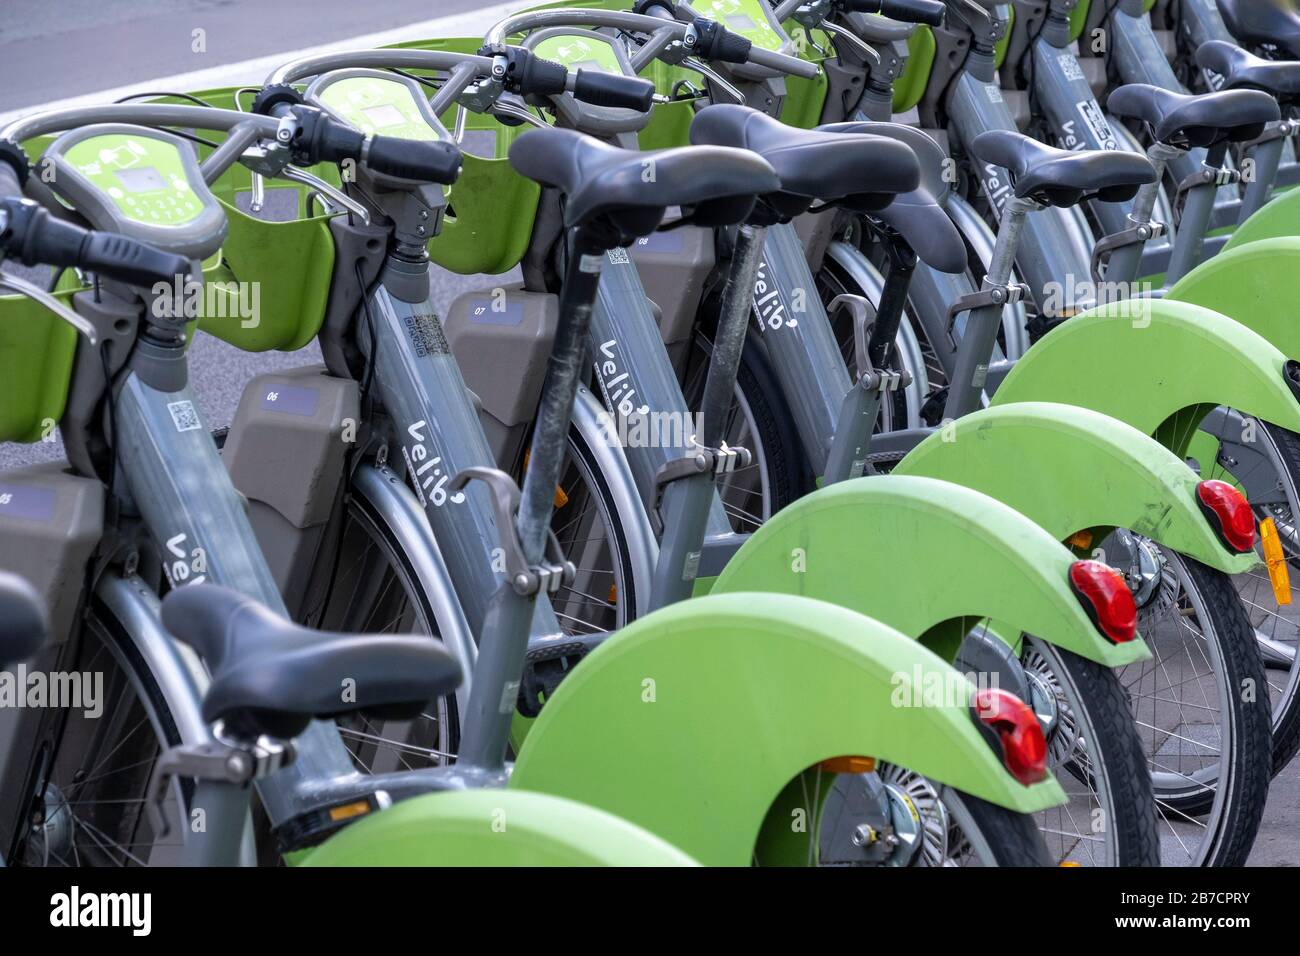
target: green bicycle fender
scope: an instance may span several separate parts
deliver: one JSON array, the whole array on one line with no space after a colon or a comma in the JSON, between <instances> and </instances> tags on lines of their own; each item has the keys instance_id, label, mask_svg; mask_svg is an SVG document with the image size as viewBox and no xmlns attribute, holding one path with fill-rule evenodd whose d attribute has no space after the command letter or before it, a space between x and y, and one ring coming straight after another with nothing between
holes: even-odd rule
<instances>
[{"instance_id":1,"label":"green bicycle fender","mask_svg":"<svg viewBox=\"0 0 1300 956\"><path fill-rule=\"evenodd\" d=\"M1190 303L1228 315L1265 338L1288 358L1300 357L1300 335L1294 315L1295 304L1300 293L1300 232L1296 237L1268 238L1233 246L1195 268L1169 290L1166 298Z\"/></svg>"},{"instance_id":2,"label":"green bicycle fender","mask_svg":"<svg viewBox=\"0 0 1300 956\"><path fill-rule=\"evenodd\" d=\"M698 866L693 859L655 835L603 811L558 797L516 790L463 790L435 793L407 800L348 826L305 857L299 865L315 867L336 866Z\"/></svg>"},{"instance_id":3,"label":"green bicycle fender","mask_svg":"<svg viewBox=\"0 0 1300 956\"><path fill-rule=\"evenodd\" d=\"M706 865L748 866L765 819L787 784L805 770L833 757L869 756L907 767L936 781L1025 814L1061 803L1065 795L1053 778L1027 787L1012 779L978 731L966 704L970 682L923 646L875 620L823 602L780 595L743 593L703 597L678 603L640 619L599 646L564 681L542 711L519 754L508 787L559 795L601 808L653 832ZM959 693L926 695L926 688L959 688Z\"/></svg>"},{"instance_id":4,"label":"green bicycle fender","mask_svg":"<svg viewBox=\"0 0 1300 956\"><path fill-rule=\"evenodd\" d=\"M1200 511L1195 493L1200 478L1163 445L1127 424L1085 408L1050 403L1026 402L994 407L965 416L922 442L893 470L893 475L916 475L955 482L993 497L1033 520L1060 542L1083 529L1124 527L1228 574L1244 572L1258 564L1256 556L1229 553Z\"/></svg>"},{"instance_id":5,"label":"green bicycle fender","mask_svg":"<svg viewBox=\"0 0 1300 956\"><path fill-rule=\"evenodd\" d=\"M1247 244L1267 239L1300 237L1300 192L1291 190L1268 201L1233 232L1221 254Z\"/></svg>"},{"instance_id":6,"label":"green bicycle fender","mask_svg":"<svg viewBox=\"0 0 1300 956\"><path fill-rule=\"evenodd\" d=\"M794 502L758 529L725 566L710 594L741 591L759 591L805 595L856 610L916 639L952 621L989 618L1007 625L1010 634L1028 633L1112 668L1150 656L1142 639L1115 645L1098 632L1067 582L1074 556L1054 536L1009 506L977 491L931 478L888 475L836 483ZM950 637L951 627L938 632Z\"/></svg>"},{"instance_id":7,"label":"green bicycle fender","mask_svg":"<svg viewBox=\"0 0 1300 956\"><path fill-rule=\"evenodd\" d=\"M1223 404L1255 418L1294 431L1300 428L1300 405L1284 379L1285 355L1259 334L1224 315L1190 303L1166 300L1124 300L1082 313L1048 333L1019 360L993 396L993 406L1030 401L1048 401L1091 408L1156 437L1182 458L1203 413ZM1187 426L1174 436L1166 425L1180 421Z\"/></svg>"}]
</instances>

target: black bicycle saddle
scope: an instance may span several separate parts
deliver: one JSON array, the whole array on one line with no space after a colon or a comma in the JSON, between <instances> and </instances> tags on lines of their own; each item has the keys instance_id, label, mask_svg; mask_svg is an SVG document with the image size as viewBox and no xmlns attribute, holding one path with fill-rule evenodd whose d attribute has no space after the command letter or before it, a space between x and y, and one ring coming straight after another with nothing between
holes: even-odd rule
<instances>
[{"instance_id":1,"label":"black bicycle saddle","mask_svg":"<svg viewBox=\"0 0 1300 956\"><path fill-rule=\"evenodd\" d=\"M1240 142L1256 139L1263 131L1267 123L1278 120L1281 114L1277 102L1266 93L1244 89L1194 95L1179 94L1149 84L1128 84L1115 90L1108 99L1108 107L1115 116L1138 119L1149 125L1156 141L1182 149L1207 148L1223 142Z\"/></svg>"},{"instance_id":2,"label":"black bicycle saddle","mask_svg":"<svg viewBox=\"0 0 1300 956\"><path fill-rule=\"evenodd\" d=\"M1294 106L1300 99L1300 62L1265 60L1232 43L1217 40L1204 43L1197 49L1196 58L1198 65L1223 77L1223 90L1252 89L1268 93L1285 105Z\"/></svg>"},{"instance_id":3,"label":"black bicycle saddle","mask_svg":"<svg viewBox=\"0 0 1300 956\"><path fill-rule=\"evenodd\" d=\"M32 657L45 640L48 630L46 610L40 596L26 579L7 572L0 572L0 668Z\"/></svg>"},{"instance_id":4,"label":"black bicycle saddle","mask_svg":"<svg viewBox=\"0 0 1300 956\"><path fill-rule=\"evenodd\" d=\"M436 639L421 635L382 635L327 633L297 626L241 592L210 584L196 584L170 591L162 603L162 623L173 636L196 649L208 665L212 679L202 706L206 721L222 720L234 736L268 735L287 740L302 732L311 720L364 712L390 719L409 719L418 715L428 702L453 691L461 681L461 668Z\"/></svg>"},{"instance_id":5,"label":"black bicycle saddle","mask_svg":"<svg viewBox=\"0 0 1300 956\"><path fill-rule=\"evenodd\" d=\"M625 245L655 230L669 206L693 210L689 219L702 225L723 225L744 221L757 197L779 187L777 175L762 158L745 150L694 146L644 152L619 148L575 131L550 127L531 130L513 143L508 156L513 167L524 176L560 191L565 196L564 215L565 225L596 227L609 247Z\"/></svg>"},{"instance_id":6,"label":"black bicycle saddle","mask_svg":"<svg viewBox=\"0 0 1300 956\"><path fill-rule=\"evenodd\" d=\"M1141 185L1152 183L1156 177L1154 168L1144 156L1126 151L1086 150L1070 151L1053 148L1017 132L1006 130L994 130L981 133L971 144L970 151L978 160L1009 170L1017 197L1029 198L1046 205L1067 208L1093 196L1105 202L1124 202L1134 197Z\"/></svg>"},{"instance_id":7,"label":"black bicycle saddle","mask_svg":"<svg viewBox=\"0 0 1300 956\"><path fill-rule=\"evenodd\" d=\"M1229 31L1242 43L1249 46L1276 48L1292 58L1300 59L1300 14L1287 8L1281 0L1218 0L1219 12Z\"/></svg>"},{"instance_id":8,"label":"black bicycle saddle","mask_svg":"<svg viewBox=\"0 0 1300 956\"><path fill-rule=\"evenodd\" d=\"M753 108L731 104L709 105L695 116L689 131L692 143L734 147L754 151L770 163L780 179L780 190L764 198L785 218L802 212L815 201L865 210L879 209L897 195L918 188L921 173L916 156L905 144L888 138L830 132L823 128L809 130L791 127Z\"/></svg>"},{"instance_id":9,"label":"black bicycle saddle","mask_svg":"<svg viewBox=\"0 0 1300 956\"><path fill-rule=\"evenodd\" d=\"M882 122L846 122L817 127L824 131L887 137L906 144L917 158L921 176L919 188L898 195L884 208L871 213L872 217L888 225L904 239L922 262L941 272L958 273L967 268L967 250L961 235L942 205L952 187L944 176L945 153L934 140L921 130L901 124Z\"/></svg>"}]
</instances>

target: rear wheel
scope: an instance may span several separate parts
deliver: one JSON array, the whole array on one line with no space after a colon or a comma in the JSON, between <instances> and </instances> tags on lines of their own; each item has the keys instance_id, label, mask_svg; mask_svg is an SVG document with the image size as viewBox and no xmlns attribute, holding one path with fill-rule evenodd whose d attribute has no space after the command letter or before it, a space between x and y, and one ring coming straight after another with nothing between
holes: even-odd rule
<instances>
[{"instance_id":1,"label":"rear wheel","mask_svg":"<svg viewBox=\"0 0 1300 956\"><path fill-rule=\"evenodd\" d=\"M853 867L993 867L1049 866L1053 862L1033 818L937 783L904 767L882 762L866 773L840 773L816 767L807 771L794 780L771 811L754 854L754 865Z\"/></svg>"},{"instance_id":2,"label":"rear wheel","mask_svg":"<svg viewBox=\"0 0 1300 956\"><path fill-rule=\"evenodd\" d=\"M402 550L398 538L365 496L355 491L346 498L330 581L318 603L301 615L310 626L324 630L364 634L438 634L433 608ZM337 720L340 733L356 767L366 773L379 773L441 765L453 760L459 745L459 715L454 694L433 701L416 719L388 722L358 713Z\"/></svg>"},{"instance_id":3,"label":"rear wheel","mask_svg":"<svg viewBox=\"0 0 1300 956\"><path fill-rule=\"evenodd\" d=\"M1161 814L1160 833L1162 863L1174 866L1244 866L1257 832L1266 799L1271 766L1268 704L1263 692L1264 676L1253 636L1229 577L1196 562L1163 549L1154 549L1157 562L1150 594L1139 588L1139 628L1153 656L1118 670L1138 732Z\"/></svg>"},{"instance_id":4,"label":"rear wheel","mask_svg":"<svg viewBox=\"0 0 1300 956\"><path fill-rule=\"evenodd\" d=\"M1053 862L1093 866L1156 866L1160 862L1155 801L1141 743L1114 670L1030 636L1023 641L1020 661L1030 685L1030 703L1044 728L1048 744L1049 766L1067 794L1068 803L1034 815Z\"/></svg>"},{"instance_id":5,"label":"rear wheel","mask_svg":"<svg viewBox=\"0 0 1300 956\"><path fill-rule=\"evenodd\" d=\"M155 833L145 812L148 787L156 761L163 750L181 743L173 717L153 675L137 654L119 623L97 601L86 616L74 657L60 667L79 674L102 675L101 714L92 717L76 707L67 712L37 792L33 793L32 810L12 864L24 866L127 866L180 864L193 790L192 781L173 779L161 807L169 825L167 834Z\"/></svg>"},{"instance_id":6,"label":"rear wheel","mask_svg":"<svg viewBox=\"0 0 1300 956\"><path fill-rule=\"evenodd\" d=\"M1273 774L1283 769L1300 749L1300 668L1295 667L1297 648L1300 644L1300 486L1300 434L1230 413L1203 424L1201 434L1212 440L1193 445L1193 453L1204 449L1196 463L1204 477L1228 480L1243 487L1259 521L1273 520L1291 579L1283 590L1291 603L1280 603L1264 566L1232 577L1233 585L1244 606L1264 664L1271 712Z\"/></svg>"}]
</instances>

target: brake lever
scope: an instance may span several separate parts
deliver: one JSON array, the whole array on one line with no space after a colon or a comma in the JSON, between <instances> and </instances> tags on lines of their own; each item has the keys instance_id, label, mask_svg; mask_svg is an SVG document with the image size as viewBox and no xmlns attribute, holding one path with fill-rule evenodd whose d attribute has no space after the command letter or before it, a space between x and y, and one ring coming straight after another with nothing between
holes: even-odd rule
<instances>
[{"instance_id":1,"label":"brake lever","mask_svg":"<svg viewBox=\"0 0 1300 956\"><path fill-rule=\"evenodd\" d=\"M265 178L274 178L280 175L290 162L291 152L287 144L280 141L277 136L277 141L272 143L265 141L247 149L241 154L239 162L251 171L251 188L250 211L254 213L261 213L265 202Z\"/></svg>"},{"instance_id":2,"label":"brake lever","mask_svg":"<svg viewBox=\"0 0 1300 956\"><path fill-rule=\"evenodd\" d=\"M705 77L719 88L731 98L734 103L745 104L745 96L733 85L726 80L716 71L702 62L694 58L686 58L681 61L680 66L698 73Z\"/></svg>"},{"instance_id":3,"label":"brake lever","mask_svg":"<svg viewBox=\"0 0 1300 956\"><path fill-rule=\"evenodd\" d=\"M287 142L278 135L275 142L265 141L244 151L239 162L252 172L250 212L260 213L265 203L265 178L279 178L311 187L335 205L350 212L366 225L370 225L370 214L365 207L331 184L300 168L291 164L291 150Z\"/></svg>"},{"instance_id":4,"label":"brake lever","mask_svg":"<svg viewBox=\"0 0 1300 956\"><path fill-rule=\"evenodd\" d=\"M49 310L75 329L94 347L100 343L96 329L90 322L65 305L49 292L32 283L11 274L0 274L0 291L8 290L31 299Z\"/></svg>"},{"instance_id":5,"label":"brake lever","mask_svg":"<svg viewBox=\"0 0 1300 956\"><path fill-rule=\"evenodd\" d=\"M856 52L871 63L874 68L879 68L883 66L883 61L878 51L870 44L863 40L851 31L828 21L823 21L817 28L832 36L841 39Z\"/></svg>"},{"instance_id":6,"label":"brake lever","mask_svg":"<svg viewBox=\"0 0 1300 956\"><path fill-rule=\"evenodd\" d=\"M296 166L288 165L281 171L279 178L309 186L325 196L336 205L341 207L360 219L363 225L371 225L370 212L360 203L350 197L344 192L316 176Z\"/></svg>"},{"instance_id":7,"label":"brake lever","mask_svg":"<svg viewBox=\"0 0 1300 956\"><path fill-rule=\"evenodd\" d=\"M507 117L527 123L539 128L548 128L550 125L526 108L517 105L503 100L498 100L489 111L490 115Z\"/></svg>"}]
</instances>

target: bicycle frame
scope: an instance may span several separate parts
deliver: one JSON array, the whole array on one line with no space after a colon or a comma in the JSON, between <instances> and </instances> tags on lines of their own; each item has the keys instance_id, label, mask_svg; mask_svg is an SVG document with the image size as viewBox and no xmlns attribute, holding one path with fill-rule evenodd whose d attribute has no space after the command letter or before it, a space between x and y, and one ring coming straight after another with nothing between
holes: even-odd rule
<instances>
[{"instance_id":1,"label":"bicycle frame","mask_svg":"<svg viewBox=\"0 0 1300 956\"><path fill-rule=\"evenodd\" d=\"M245 512L186 384L167 390L151 387L130 367L113 394L117 488L129 495L127 514L138 508L175 585L205 580L231 587L286 615L285 607ZM441 457L457 470L476 452L491 465L484 438L458 372L445 349L417 355L409 335L437 341L427 303L403 303L381 286L371 294L371 314L389 325L375 352L375 381L402 434L414 437L427 422L433 455L412 454L412 461L432 465ZM358 774L334 724L316 720L296 741L297 760L256 785L273 828L302 814L369 796L385 801L464 785L474 768L441 768L370 775ZM202 164L209 181L220 175L258 135L274 137L276 120L203 107L125 105L67 111L27 118L5 131L19 140L96 121L117 121L152 126L176 123L230 131L229 140ZM421 528L392 472L362 466L359 483L407 535L418 579L444 583L450 574L428 524ZM494 529L487 503L471 492L443 533L458 535L457 559L478 541L483 561L456 565L462 575L482 574L491 564L492 546L483 541ZM186 714L190 737L198 734L201 691L190 668L173 662L156 671L165 698ZM153 600L133 603L122 621L146 660L167 664ZM241 841L232 841L234 806L225 818L213 822L214 800L207 834L188 834L187 849L208 862L232 859ZM474 646L464 617L448 612L442 625L467 674L475 668ZM504 769L476 777L481 784L503 785ZM432 594L450 612L451 589L437 585ZM431 522L451 512L436 507L423 511ZM496 714L496 721L508 731L510 714ZM247 806L240 805L237 825L242 828ZM470 700L473 689L465 688L461 699ZM364 324L364 307L353 321ZM469 608L483 616L483 603ZM485 593L496 590L495 575ZM548 637L559 630L542 628Z\"/></svg>"}]
</instances>

